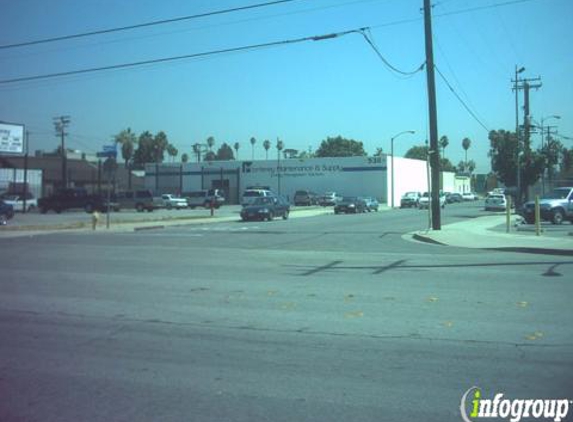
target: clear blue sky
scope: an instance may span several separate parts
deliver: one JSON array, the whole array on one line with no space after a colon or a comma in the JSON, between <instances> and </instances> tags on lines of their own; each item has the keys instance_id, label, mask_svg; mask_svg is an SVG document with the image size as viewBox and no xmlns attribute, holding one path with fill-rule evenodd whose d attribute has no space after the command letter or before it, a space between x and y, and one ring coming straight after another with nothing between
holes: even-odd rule
<instances>
[{"instance_id":1,"label":"clear blue sky","mask_svg":"<svg viewBox=\"0 0 573 422\"><path fill-rule=\"evenodd\" d=\"M361 37L355 34L339 38L132 69L0 86L0 120L25 124L31 133L30 149L54 149L57 145L51 118L60 115L71 115L69 147L94 152L128 126L137 133L164 131L180 152L191 153L191 145L214 135L217 144L240 142L239 158L251 158L250 137L256 137L256 158L264 158L263 140L283 139L286 148L315 149L325 137L340 135L362 141L370 155L380 146L389 153L391 137L402 130L416 130L416 135L404 135L395 141L395 153L402 156L410 146L424 143L428 127L425 71L406 79L388 70ZM421 0L299 0L287 4L144 29L34 46L0 50L0 79L87 68L309 36L369 26L380 51L395 67L412 71L424 61L424 38ZM514 97L510 83L516 64L526 67L525 77L542 76L543 88L531 94L531 110L535 120L558 113L560 120L547 120L545 124L558 124L561 134L573 137L573 54L572 41L573 3L569 0L532 0L506 6L439 17L444 14L465 9L502 3L508 0L434 0L433 12L435 61L452 85L488 128L515 130ZM264 0L166 0L161 2L154 0L23 0L3 2L0 45L211 11L257 3ZM476 161L478 172L489 172L487 132L463 108L437 75L438 133L451 139L445 155L456 165L464 156L460 141L467 136L473 141L467 157ZM412 22L389 25L406 19ZM541 141L534 134L534 146Z\"/></svg>"}]
</instances>

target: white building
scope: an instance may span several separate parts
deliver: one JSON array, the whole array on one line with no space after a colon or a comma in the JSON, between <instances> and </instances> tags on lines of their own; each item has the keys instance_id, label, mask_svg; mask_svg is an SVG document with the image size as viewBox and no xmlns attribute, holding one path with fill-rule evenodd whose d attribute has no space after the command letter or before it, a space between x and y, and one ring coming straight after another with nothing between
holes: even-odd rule
<instances>
[{"instance_id":1,"label":"white building","mask_svg":"<svg viewBox=\"0 0 573 422\"><path fill-rule=\"evenodd\" d=\"M428 192L428 171L425 161L394 157L394 171L392 172L391 159L384 155L380 157L345 157L242 161L218 161L195 163L173 163L147 164L145 168L145 187L156 193L182 193L206 189L221 189L225 191L228 203L239 203L242 193L247 187L256 186L266 187L292 200L297 190L309 190L319 194L332 190L344 196L374 196L382 203L388 203L393 191L395 206L399 206L401 196L408 191Z\"/></svg>"}]
</instances>

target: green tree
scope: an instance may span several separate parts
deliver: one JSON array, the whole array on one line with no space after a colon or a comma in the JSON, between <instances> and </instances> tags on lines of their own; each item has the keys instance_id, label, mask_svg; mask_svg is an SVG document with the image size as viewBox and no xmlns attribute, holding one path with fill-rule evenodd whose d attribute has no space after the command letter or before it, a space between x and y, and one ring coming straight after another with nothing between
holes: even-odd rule
<instances>
[{"instance_id":1,"label":"green tree","mask_svg":"<svg viewBox=\"0 0 573 422\"><path fill-rule=\"evenodd\" d=\"M382 148L378 147L377 146L376 151L374 154L374 157L382 157L384 155L383 150Z\"/></svg>"},{"instance_id":2,"label":"green tree","mask_svg":"<svg viewBox=\"0 0 573 422\"><path fill-rule=\"evenodd\" d=\"M155 135L154 139L155 161L158 162L164 162L164 155L169 145L168 139L166 134L162 130Z\"/></svg>"},{"instance_id":3,"label":"green tree","mask_svg":"<svg viewBox=\"0 0 573 422\"><path fill-rule=\"evenodd\" d=\"M517 186L517 163L516 159L517 151L516 133L503 130L499 130L490 132L488 137L490 141L490 150L488 154L491 160L491 164L492 170L499 180L507 186ZM520 203L526 188L539 180L543 167L544 159L542 155L538 153L527 150L521 154L520 165L521 185L522 191L518 193L518 202Z\"/></svg>"},{"instance_id":4,"label":"green tree","mask_svg":"<svg viewBox=\"0 0 573 422\"><path fill-rule=\"evenodd\" d=\"M219 148L216 155L215 160L220 161L225 161L234 160L235 158L233 153L233 149L226 143L223 143Z\"/></svg>"},{"instance_id":5,"label":"green tree","mask_svg":"<svg viewBox=\"0 0 573 422\"><path fill-rule=\"evenodd\" d=\"M572 149L568 149L564 147L562 151L562 157L560 169L562 175L569 173L572 168L573 170L573 147Z\"/></svg>"},{"instance_id":6,"label":"green tree","mask_svg":"<svg viewBox=\"0 0 573 422\"><path fill-rule=\"evenodd\" d=\"M141 133L138 139L137 148L134 153L133 161L136 168L143 168L144 164L147 163L155 162L154 137L149 131L144 131L146 132Z\"/></svg>"},{"instance_id":7,"label":"green tree","mask_svg":"<svg viewBox=\"0 0 573 422\"><path fill-rule=\"evenodd\" d=\"M277 152L280 158L280 152L283 150L284 146L284 142L282 140L278 139L277 140L277 145L276 143Z\"/></svg>"},{"instance_id":8,"label":"green tree","mask_svg":"<svg viewBox=\"0 0 573 422\"><path fill-rule=\"evenodd\" d=\"M418 145L420 146L415 146L411 147L406 153L404 158L415 159L426 161L428 157L428 146L424 145Z\"/></svg>"},{"instance_id":9,"label":"green tree","mask_svg":"<svg viewBox=\"0 0 573 422\"><path fill-rule=\"evenodd\" d=\"M183 153L181 157L182 164L183 163L187 163L189 160L189 155L187 153Z\"/></svg>"},{"instance_id":10,"label":"green tree","mask_svg":"<svg viewBox=\"0 0 573 422\"><path fill-rule=\"evenodd\" d=\"M440 167L441 171L452 172L456 172L456 170L455 166L451 163L449 159L445 158L442 157L440 160Z\"/></svg>"},{"instance_id":11,"label":"green tree","mask_svg":"<svg viewBox=\"0 0 573 422\"><path fill-rule=\"evenodd\" d=\"M294 149L286 148L288 149L284 149L283 154L283 155L285 159L289 159L296 158L298 155L298 150Z\"/></svg>"},{"instance_id":12,"label":"green tree","mask_svg":"<svg viewBox=\"0 0 573 422\"><path fill-rule=\"evenodd\" d=\"M209 151L204 155L203 160L206 161L215 161L217 158L216 154L212 151Z\"/></svg>"},{"instance_id":13,"label":"green tree","mask_svg":"<svg viewBox=\"0 0 573 422\"><path fill-rule=\"evenodd\" d=\"M465 151L465 158L466 168L467 166L467 161L468 163L467 156L467 152L471 145L471 140L467 137L462 140L462 146Z\"/></svg>"},{"instance_id":14,"label":"green tree","mask_svg":"<svg viewBox=\"0 0 573 422\"><path fill-rule=\"evenodd\" d=\"M320 146L316 151L316 157L337 157L360 156L367 156L363 146L363 143L358 141L337 136L338 137L327 137L327 139L322 141Z\"/></svg>"},{"instance_id":15,"label":"green tree","mask_svg":"<svg viewBox=\"0 0 573 422\"><path fill-rule=\"evenodd\" d=\"M442 155L445 159L445 150L446 148L449 144L449 140L447 136L445 135L439 139L439 145L442 149Z\"/></svg>"},{"instance_id":16,"label":"green tree","mask_svg":"<svg viewBox=\"0 0 573 422\"><path fill-rule=\"evenodd\" d=\"M263 146L265 150L266 156L266 160L268 160L268 150L269 150L271 146L271 142L269 140L265 140L263 143Z\"/></svg>"},{"instance_id":17,"label":"green tree","mask_svg":"<svg viewBox=\"0 0 573 422\"><path fill-rule=\"evenodd\" d=\"M215 140L213 136L209 136L206 141L210 152L212 149L215 143Z\"/></svg>"},{"instance_id":18,"label":"green tree","mask_svg":"<svg viewBox=\"0 0 573 422\"><path fill-rule=\"evenodd\" d=\"M125 129L127 130L122 130L119 134L114 137L116 143L121 145L121 152L125 165L125 167L128 171L128 189L131 189L132 181L132 174L131 170L132 164L132 160L134 155L135 145L137 142L136 135L132 132L130 128Z\"/></svg>"},{"instance_id":19,"label":"green tree","mask_svg":"<svg viewBox=\"0 0 573 422\"><path fill-rule=\"evenodd\" d=\"M555 168L557 167L561 160L563 152L563 147L562 143L558 140L548 135L546 142L541 149L537 151L543 156L545 163L545 168L547 168L547 173L550 185L554 177Z\"/></svg>"},{"instance_id":20,"label":"green tree","mask_svg":"<svg viewBox=\"0 0 573 422\"><path fill-rule=\"evenodd\" d=\"M254 147L256 142L256 138L255 137L251 137L250 140L250 142L252 146L252 160L254 160Z\"/></svg>"},{"instance_id":21,"label":"green tree","mask_svg":"<svg viewBox=\"0 0 573 422\"><path fill-rule=\"evenodd\" d=\"M235 152L236 150L236 155L237 159L239 158L239 154L238 154L240 146L239 142L235 142L234 146Z\"/></svg>"},{"instance_id":22,"label":"green tree","mask_svg":"<svg viewBox=\"0 0 573 422\"><path fill-rule=\"evenodd\" d=\"M174 162L175 158L178 154L178 150L174 145L170 144L168 144L167 149L167 154L171 157L171 161Z\"/></svg>"}]
</instances>

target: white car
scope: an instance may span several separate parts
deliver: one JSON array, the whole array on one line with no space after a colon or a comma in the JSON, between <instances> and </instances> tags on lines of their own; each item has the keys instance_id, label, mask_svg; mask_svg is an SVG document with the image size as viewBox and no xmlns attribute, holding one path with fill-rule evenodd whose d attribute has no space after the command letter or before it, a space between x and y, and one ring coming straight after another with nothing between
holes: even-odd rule
<instances>
[{"instance_id":1,"label":"white car","mask_svg":"<svg viewBox=\"0 0 573 422\"><path fill-rule=\"evenodd\" d=\"M166 209L178 209L187 208L188 206L187 200L183 198L181 198L171 194L162 194L161 198Z\"/></svg>"},{"instance_id":2,"label":"white car","mask_svg":"<svg viewBox=\"0 0 573 422\"><path fill-rule=\"evenodd\" d=\"M22 212L24 209L24 194L7 194L2 196L3 201L7 204L12 205L14 211L18 211ZM37 199L32 196L29 192L26 196L26 211L28 212L38 207Z\"/></svg>"},{"instance_id":3,"label":"white car","mask_svg":"<svg viewBox=\"0 0 573 422\"><path fill-rule=\"evenodd\" d=\"M485 211L505 211L507 206L507 202L506 198L504 194L494 193L490 193L485 200Z\"/></svg>"},{"instance_id":4,"label":"white car","mask_svg":"<svg viewBox=\"0 0 573 422\"><path fill-rule=\"evenodd\" d=\"M472 192L465 192L467 193L462 193L462 197L464 201L475 201L479 199L476 193Z\"/></svg>"},{"instance_id":5,"label":"white car","mask_svg":"<svg viewBox=\"0 0 573 422\"><path fill-rule=\"evenodd\" d=\"M418 208L421 209L427 209L430 203L430 197L428 193L429 192L424 192L420 198L419 199L418 204ZM440 206L441 208L445 208L446 202L446 196L442 193L440 193L439 200Z\"/></svg>"}]
</instances>

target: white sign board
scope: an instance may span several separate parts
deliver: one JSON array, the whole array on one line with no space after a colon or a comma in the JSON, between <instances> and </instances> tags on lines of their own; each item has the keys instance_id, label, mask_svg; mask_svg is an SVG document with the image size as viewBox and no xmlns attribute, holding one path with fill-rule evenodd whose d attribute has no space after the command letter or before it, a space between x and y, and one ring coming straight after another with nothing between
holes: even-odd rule
<instances>
[{"instance_id":1,"label":"white sign board","mask_svg":"<svg viewBox=\"0 0 573 422\"><path fill-rule=\"evenodd\" d=\"M0 153L22 154L24 150L24 126L22 125L9 124L5 123L0 123Z\"/></svg>"}]
</instances>

